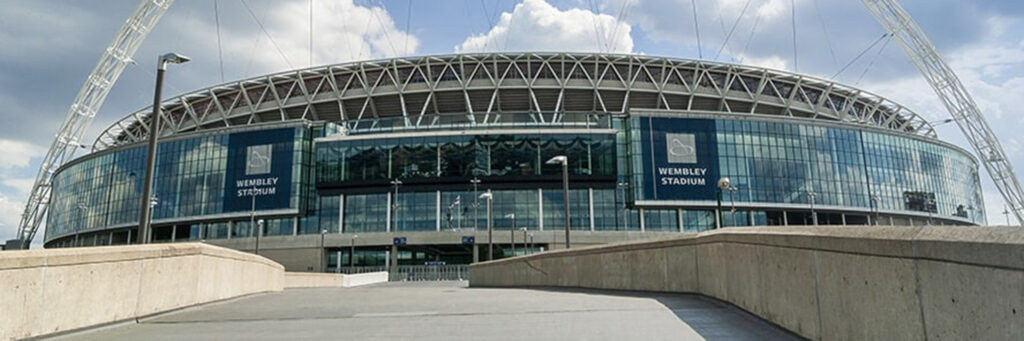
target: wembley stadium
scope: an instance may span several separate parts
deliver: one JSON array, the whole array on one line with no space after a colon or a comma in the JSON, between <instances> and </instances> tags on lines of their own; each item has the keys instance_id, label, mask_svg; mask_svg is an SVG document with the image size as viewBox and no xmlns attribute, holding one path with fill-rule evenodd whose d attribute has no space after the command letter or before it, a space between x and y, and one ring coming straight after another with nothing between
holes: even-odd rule
<instances>
[{"instance_id":1,"label":"wembley stadium","mask_svg":"<svg viewBox=\"0 0 1024 341\"><path fill-rule=\"evenodd\" d=\"M809 225L974 225L986 223L977 162L966 150L938 139L932 125L914 112L880 96L824 79L757 67L696 60L636 55L580 53L490 53L423 56L345 63L284 72L212 86L164 100L154 186L152 242L201 241L259 253L294 270L341 271L346 267L377 267L385 265L459 264L565 247L567 221L573 247L735 226ZM117 121L99 135L90 153L55 169L44 246L57 247L129 244L136 238L151 109L145 108Z\"/></svg>"}]
</instances>

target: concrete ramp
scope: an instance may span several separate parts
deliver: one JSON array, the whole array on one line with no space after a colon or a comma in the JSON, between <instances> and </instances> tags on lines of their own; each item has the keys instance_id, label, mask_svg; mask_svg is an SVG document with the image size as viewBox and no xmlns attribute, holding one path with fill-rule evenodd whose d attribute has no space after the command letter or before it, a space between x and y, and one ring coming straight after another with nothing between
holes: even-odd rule
<instances>
[{"instance_id":1,"label":"concrete ramp","mask_svg":"<svg viewBox=\"0 0 1024 341\"><path fill-rule=\"evenodd\" d=\"M810 339L839 340L913 340L940 339L1021 340L1024 336L1024 232L1017 228L964 227L826 227L732 228L672 238L557 251L475 264L469 268L472 287L562 287L690 293L700 294L726 301Z\"/></svg>"}]
</instances>

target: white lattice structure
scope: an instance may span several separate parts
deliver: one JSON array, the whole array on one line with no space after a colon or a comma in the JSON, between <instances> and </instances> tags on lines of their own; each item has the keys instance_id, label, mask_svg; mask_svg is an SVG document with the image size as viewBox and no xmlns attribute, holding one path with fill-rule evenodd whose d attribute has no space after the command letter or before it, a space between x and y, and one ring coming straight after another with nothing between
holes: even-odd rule
<instances>
[{"instance_id":1,"label":"white lattice structure","mask_svg":"<svg viewBox=\"0 0 1024 341\"><path fill-rule=\"evenodd\" d=\"M275 121L299 120L344 122L349 129L371 128L382 119L397 119L403 126L422 127L455 124L501 123L503 113L528 113L527 117L537 124L564 122L567 113L602 113L625 114L633 110L661 109L800 117L861 124L930 137L936 136L932 126L919 116L896 103L868 92L814 77L755 67L695 60L631 55L583 53L491 53L401 58L332 65L273 74L224 84L170 98L163 104L167 114L162 135ZM146 107L115 123L97 138L93 148L98 150L141 141L147 136L150 110Z\"/></svg>"},{"instance_id":2,"label":"white lattice structure","mask_svg":"<svg viewBox=\"0 0 1024 341\"><path fill-rule=\"evenodd\" d=\"M173 2L173 0L143 0L123 25L90 74L74 100L47 153L42 160L40 169L31 191L20 223L17 237L22 243L21 247L27 247L34 237L46 214L50 199L52 178L56 169L74 157L75 151L84 146L80 141L113 86L146 36Z\"/></svg>"}]
</instances>

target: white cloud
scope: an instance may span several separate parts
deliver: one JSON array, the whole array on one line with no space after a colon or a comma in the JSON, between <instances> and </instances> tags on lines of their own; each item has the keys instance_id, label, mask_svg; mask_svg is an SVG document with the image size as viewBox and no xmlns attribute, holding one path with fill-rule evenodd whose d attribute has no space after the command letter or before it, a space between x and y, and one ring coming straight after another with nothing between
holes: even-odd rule
<instances>
[{"instance_id":1,"label":"white cloud","mask_svg":"<svg viewBox=\"0 0 1024 341\"><path fill-rule=\"evenodd\" d=\"M6 170L17 167L24 167L28 166L31 159L40 156L45 151L43 148L27 142L0 138L0 170Z\"/></svg>"},{"instance_id":2,"label":"white cloud","mask_svg":"<svg viewBox=\"0 0 1024 341\"><path fill-rule=\"evenodd\" d=\"M274 2L264 4L247 3L265 29L265 34L243 5L221 2L221 21L232 20L231 24L222 23L220 30L225 72L243 77L257 74L308 67L310 48L309 3L302 1ZM314 65L330 64L345 61L402 56L415 53L422 43L418 38L398 28L390 13L384 7L356 5L352 0L313 2L313 35L312 48ZM182 49L202 54L204 58L193 58L197 62L204 62L203 72L217 71L217 47L215 22L205 15L179 15L166 17L159 34L173 33L186 35ZM196 75L208 82L211 74Z\"/></svg>"},{"instance_id":3,"label":"white cloud","mask_svg":"<svg viewBox=\"0 0 1024 341\"><path fill-rule=\"evenodd\" d=\"M634 46L630 25L606 14L599 14L586 10L575 8L562 11L542 0L525 0L514 8L511 13L504 12L497 23L486 33L471 36L454 48L458 52L475 52L500 50L513 51L578 51L631 52Z\"/></svg>"}]
</instances>

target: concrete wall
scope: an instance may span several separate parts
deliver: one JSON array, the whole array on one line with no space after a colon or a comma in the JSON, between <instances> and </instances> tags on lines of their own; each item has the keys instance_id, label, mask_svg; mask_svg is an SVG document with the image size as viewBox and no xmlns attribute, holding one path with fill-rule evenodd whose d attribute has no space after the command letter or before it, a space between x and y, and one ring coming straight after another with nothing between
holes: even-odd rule
<instances>
[{"instance_id":1,"label":"concrete wall","mask_svg":"<svg viewBox=\"0 0 1024 341\"><path fill-rule=\"evenodd\" d=\"M371 284L388 282L388 272L378 272L348 275L342 274L318 273L296 272L285 272L285 288L303 288L326 287L351 287Z\"/></svg>"},{"instance_id":2,"label":"concrete wall","mask_svg":"<svg viewBox=\"0 0 1024 341\"><path fill-rule=\"evenodd\" d=\"M1015 228L962 227L783 227L775 228L734 228L656 240L557 251L470 265L471 287L508 286L554 286L698 293L726 301L810 339L837 340L887 339L898 340L950 339L1017 340L1024 338L1024 230Z\"/></svg>"},{"instance_id":3,"label":"concrete wall","mask_svg":"<svg viewBox=\"0 0 1024 341\"><path fill-rule=\"evenodd\" d=\"M283 266L264 258L224 248L196 243L187 243L13 251L0 253L0 305L3 309L0 315L0 340L16 339L51 334L111 322L132 319L174 309L248 294L283 290Z\"/></svg>"}]
</instances>

